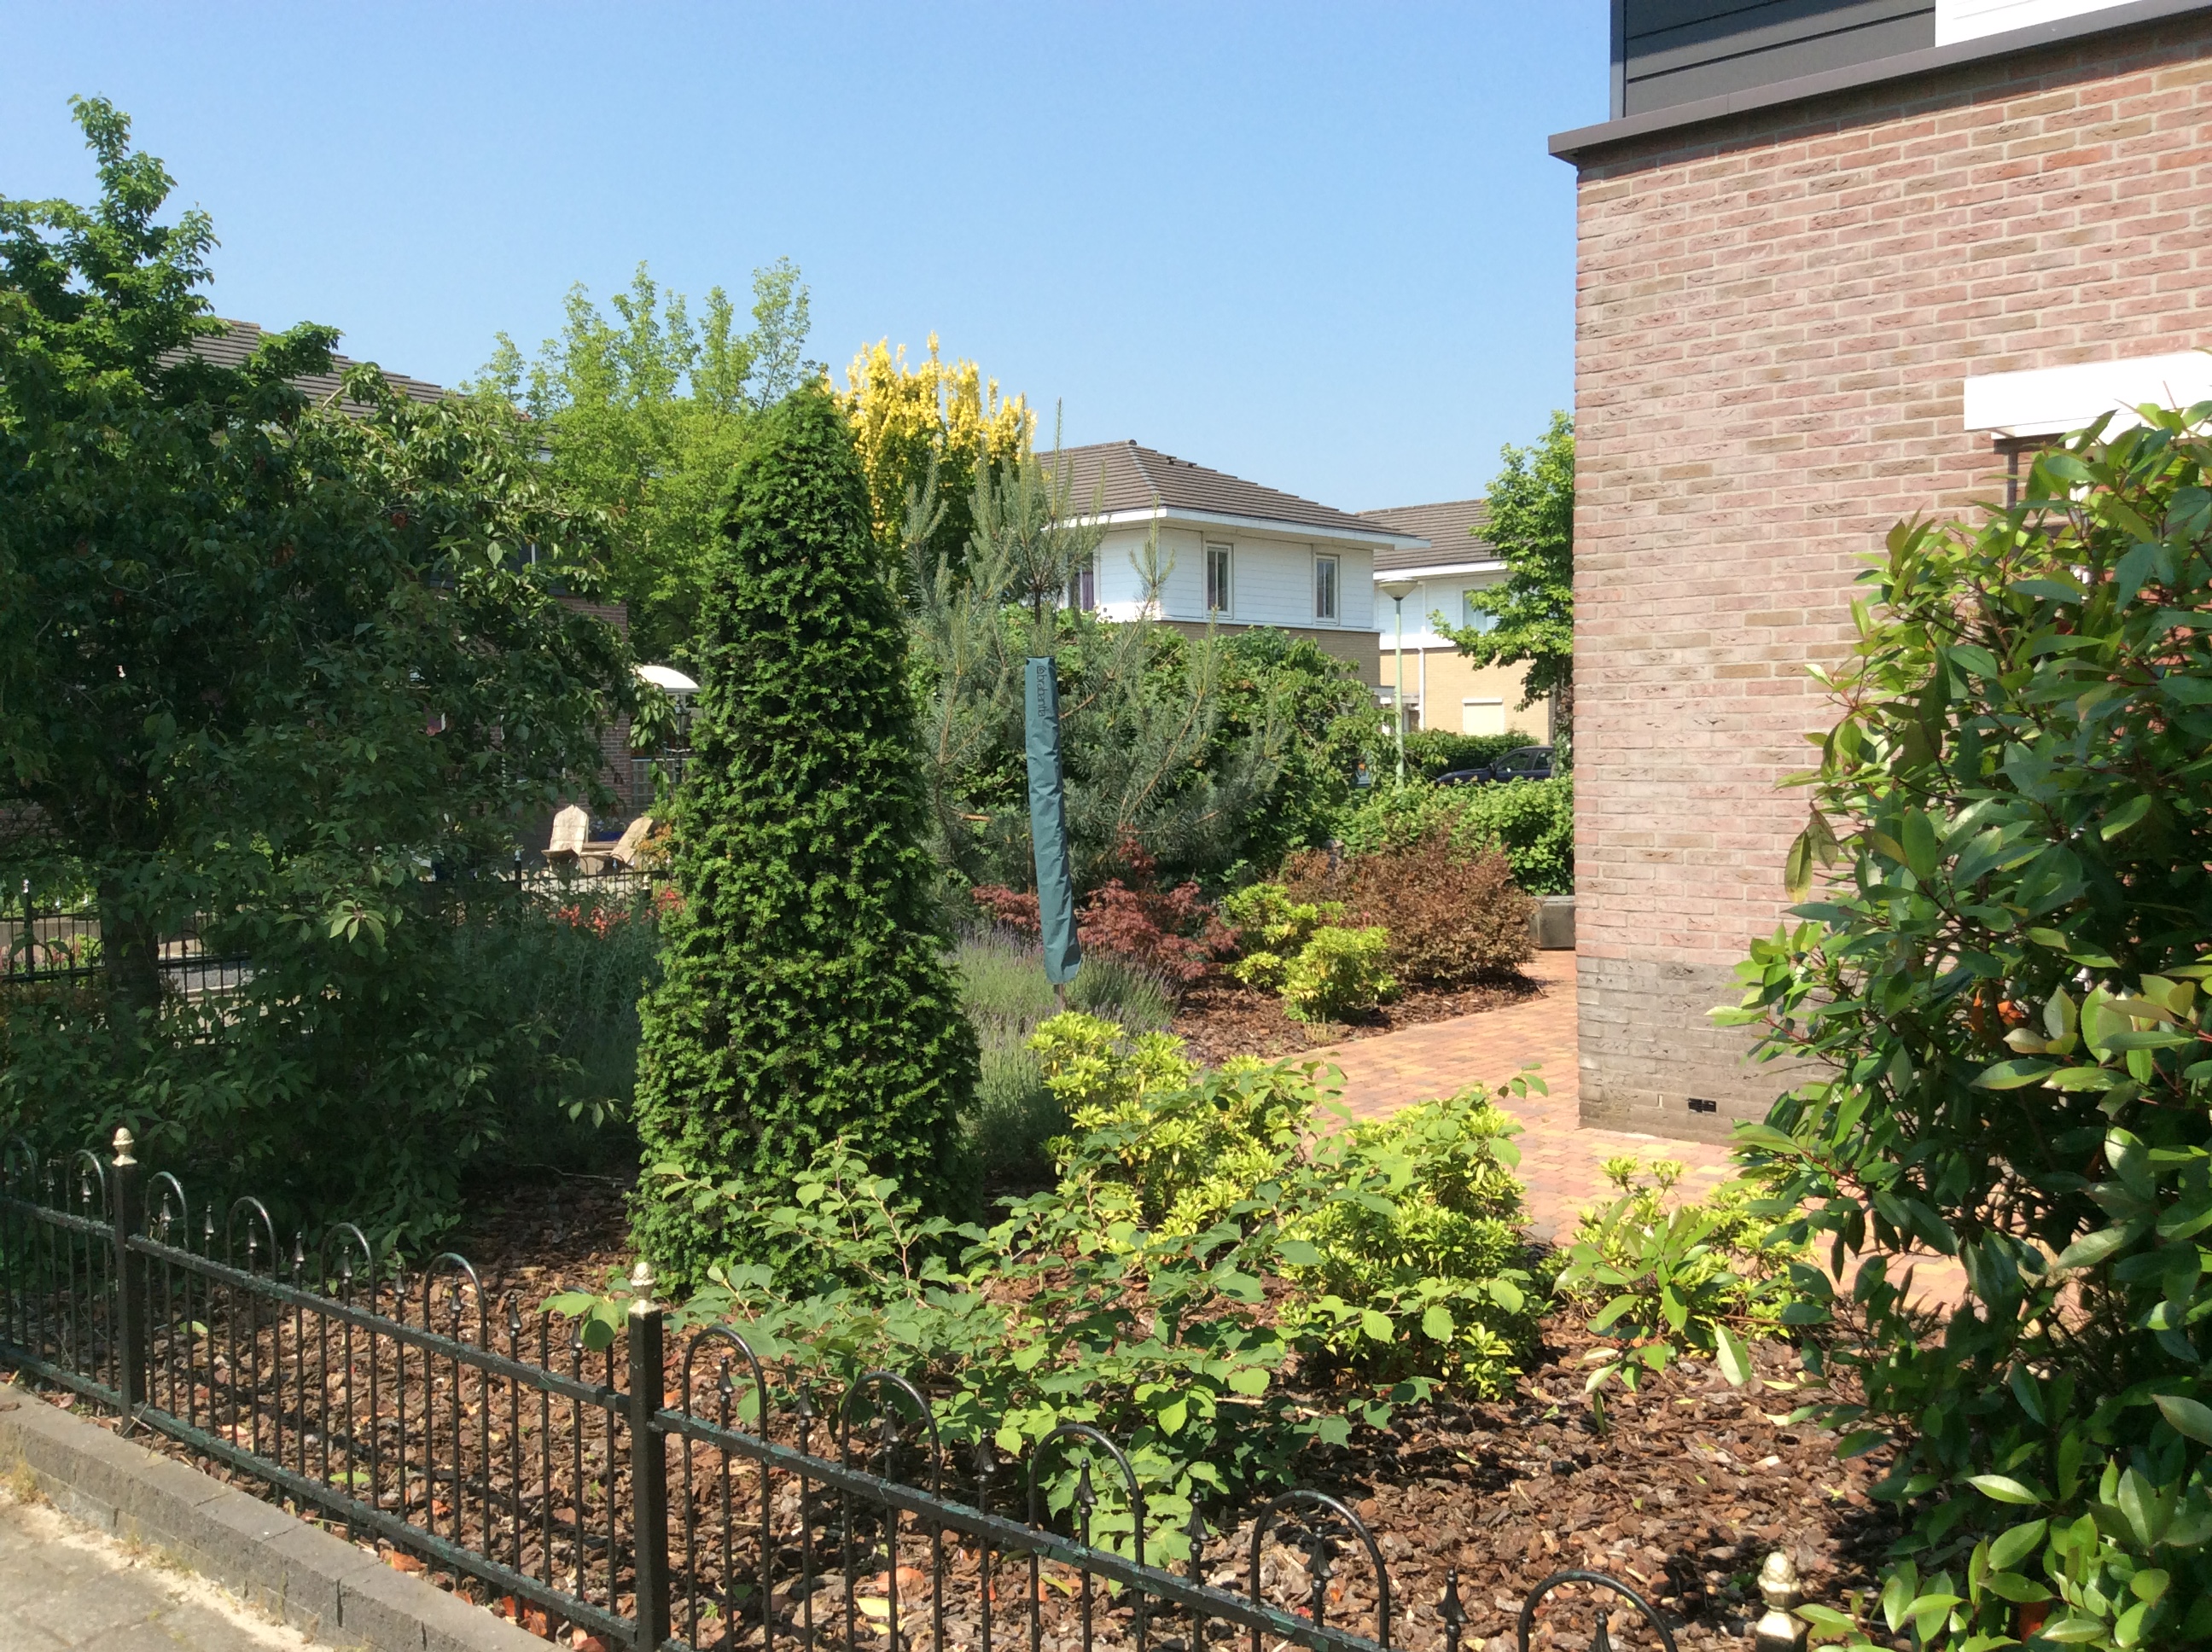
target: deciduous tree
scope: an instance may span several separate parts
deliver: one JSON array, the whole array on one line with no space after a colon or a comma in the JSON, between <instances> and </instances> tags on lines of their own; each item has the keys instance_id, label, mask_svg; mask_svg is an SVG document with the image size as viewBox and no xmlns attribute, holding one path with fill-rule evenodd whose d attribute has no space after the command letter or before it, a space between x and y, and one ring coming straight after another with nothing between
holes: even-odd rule
<instances>
[{"instance_id":1,"label":"deciduous tree","mask_svg":"<svg viewBox=\"0 0 2212 1652\"><path fill-rule=\"evenodd\" d=\"M1504 465L1487 492L1488 517L1481 531L1508 566L1508 578L1473 598L1476 610L1488 623L1455 626L1439 615L1436 623L1465 656L1482 665L1526 664L1522 708L1547 697L1553 701L1555 743L1570 744L1573 711L1573 574L1574 436L1571 416L1556 411L1545 434L1533 446L1503 448Z\"/></svg>"}]
</instances>

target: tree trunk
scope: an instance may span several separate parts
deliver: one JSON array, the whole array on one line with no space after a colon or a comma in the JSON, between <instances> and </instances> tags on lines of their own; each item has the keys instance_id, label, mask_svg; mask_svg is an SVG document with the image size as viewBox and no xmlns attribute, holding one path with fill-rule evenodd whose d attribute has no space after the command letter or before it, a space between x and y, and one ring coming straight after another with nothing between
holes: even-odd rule
<instances>
[{"instance_id":1,"label":"tree trunk","mask_svg":"<svg viewBox=\"0 0 2212 1652\"><path fill-rule=\"evenodd\" d=\"M138 1011L154 1009L161 994L158 926L126 896L118 880L110 878L99 884L99 901L102 963L110 999L110 1019L119 1036L135 1029Z\"/></svg>"}]
</instances>

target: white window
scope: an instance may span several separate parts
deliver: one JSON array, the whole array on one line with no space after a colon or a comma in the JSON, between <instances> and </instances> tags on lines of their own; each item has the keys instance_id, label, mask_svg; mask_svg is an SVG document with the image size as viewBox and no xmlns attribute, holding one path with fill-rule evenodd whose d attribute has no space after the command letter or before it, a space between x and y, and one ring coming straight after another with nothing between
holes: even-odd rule
<instances>
[{"instance_id":1,"label":"white window","mask_svg":"<svg viewBox=\"0 0 2212 1652\"><path fill-rule=\"evenodd\" d=\"M1228 614L1231 607L1231 546L1224 544L1208 544L1206 547L1206 606L1210 613Z\"/></svg>"},{"instance_id":2,"label":"white window","mask_svg":"<svg viewBox=\"0 0 2212 1652\"><path fill-rule=\"evenodd\" d=\"M1478 603L1485 593L1481 588L1466 590L1462 594L1462 628L1480 633L1487 633L1495 629L1498 616L1479 607Z\"/></svg>"},{"instance_id":3,"label":"white window","mask_svg":"<svg viewBox=\"0 0 2212 1652\"><path fill-rule=\"evenodd\" d=\"M1314 616L1317 621L1334 623L1339 619L1339 588L1340 559L1334 555L1316 555L1314 565Z\"/></svg>"},{"instance_id":4,"label":"white window","mask_svg":"<svg viewBox=\"0 0 2212 1652\"><path fill-rule=\"evenodd\" d=\"M1068 606L1084 611L1095 611L1097 607L1096 560L1095 556L1087 559L1075 569L1070 580L1068 592Z\"/></svg>"},{"instance_id":5,"label":"white window","mask_svg":"<svg viewBox=\"0 0 2212 1652\"><path fill-rule=\"evenodd\" d=\"M1503 699L1485 699L1469 698L1462 701L1462 734L1471 736L1494 736L1506 732Z\"/></svg>"}]
</instances>

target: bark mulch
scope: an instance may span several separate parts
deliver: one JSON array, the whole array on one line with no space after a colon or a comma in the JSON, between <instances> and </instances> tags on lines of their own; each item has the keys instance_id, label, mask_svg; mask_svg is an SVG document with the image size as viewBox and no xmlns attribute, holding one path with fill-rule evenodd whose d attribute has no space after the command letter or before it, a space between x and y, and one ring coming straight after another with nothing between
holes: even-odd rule
<instances>
[{"instance_id":1,"label":"bark mulch","mask_svg":"<svg viewBox=\"0 0 2212 1652\"><path fill-rule=\"evenodd\" d=\"M1790 1551L1811 1598L1841 1606L1845 1590L1871 1588L1895 1524L1867 1492L1888 1466L1886 1450L1839 1463L1832 1435L1786 1419L1800 1399L1791 1351L1772 1344L1756 1351L1766 1388L1735 1390L1709 1365L1689 1361L1646 1381L1638 1394L1611 1391L1601 1421L1583 1390L1592 1339L1570 1315L1549 1321L1539 1360L1510 1398L1492 1403L1442 1400L1401 1408L1388 1429L1359 1429L1348 1447L1315 1453L1301 1479L1350 1503L1374 1534L1391 1574L1394 1643L1414 1652L1441 1652L1440 1604L1451 1574L1467 1618L1463 1648L1505 1652L1525 1593L1555 1571L1578 1567L1617 1576L1662 1607L1683 1649L1739 1646L1759 1609L1754 1579L1767 1552ZM560 1287L601 1287L627 1264L625 1189L613 1180L576 1179L557 1186L523 1185L489 1197L456 1248L470 1256L491 1297L511 1291L526 1314ZM1364 1558L1340 1549L1327 1589L1331 1621L1370 1633L1376 1590ZM1576 1587L1547 1610L1534 1644L1568 1649L1589 1644L1590 1595ZM1240 1590L1253 1529L1249 1509L1208 1543L1206 1571ZM1292 1608L1310 1590L1295 1547L1270 1544L1263 1572L1269 1597ZM552 1464L598 1440L605 1425L554 1411ZM407 1374L419 1414L434 1382L447 1416L464 1400L458 1381L419 1364ZM1066 1601L1054 1603L1052 1643L1074 1649ZM1615 1616L1613 1643L1626 1649L1657 1643ZM624 1495L611 1481L590 1480L599 1500ZM445 1496L418 1473L416 1499ZM603 1475L612 1465L597 1457L577 1477ZM185 1456L184 1449L157 1436L147 1442ZM1102 1623L1102 1645L1121 1640Z\"/></svg>"},{"instance_id":2,"label":"bark mulch","mask_svg":"<svg viewBox=\"0 0 2212 1652\"><path fill-rule=\"evenodd\" d=\"M1348 1023L1305 1023L1290 1017L1275 993L1245 985L1216 969L1185 989L1170 1029L1188 1044L1189 1055L1210 1066L1234 1055L1256 1055L1268 1060L1520 1003L1538 995L1540 985L1522 977L1460 989L1413 989Z\"/></svg>"},{"instance_id":3,"label":"bark mulch","mask_svg":"<svg viewBox=\"0 0 2212 1652\"><path fill-rule=\"evenodd\" d=\"M1505 1652L1524 1593L1553 1572L1575 1566L1612 1574L1662 1606L1683 1648L1738 1646L1760 1610L1755 1576L1768 1552L1790 1550L1810 1599L1841 1606L1845 1590L1871 1588L1896 1525L1867 1491L1888 1468L1887 1450L1838 1462L1832 1434L1785 1420L1805 1396L1792 1386L1735 1390L1708 1364L1687 1361L1645 1381L1635 1395L1609 1386L1601 1428L1583 1390L1593 1339L1571 1315L1547 1321L1540 1360L1509 1400L1433 1403L1401 1409L1389 1430L1361 1430L1352 1447L1317 1457L1303 1479L1348 1501L1375 1533L1392 1572L1399 1644L1423 1652L1442 1647L1438 1605L1452 1570L1468 1618L1463 1646ZM536 1290L600 1285L625 1261L622 1190L611 1183L575 1182L554 1190L520 1189L489 1208L464 1248L492 1276ZM1589 1596L1572 1590L1552 1614L1561 1647L1584 1644ZM1767 1344L1757 1350L1762 1381L1790 1385L1799 1376L1790 1349ZM1249 1521L1209 1546L1224 1568L1249 1554ZM1371 1606L1358 1563L1340 1560L1346 1607ZM1615 1619L1615 1645L1654 1645Z\"/></svg>"}]
</instances>

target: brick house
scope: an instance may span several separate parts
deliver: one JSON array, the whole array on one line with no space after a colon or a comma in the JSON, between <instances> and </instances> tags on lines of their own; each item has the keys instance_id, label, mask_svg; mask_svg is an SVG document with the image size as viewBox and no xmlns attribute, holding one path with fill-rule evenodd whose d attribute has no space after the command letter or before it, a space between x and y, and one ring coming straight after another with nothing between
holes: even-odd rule
<instances>
[{"instance_id":1,"label":"brick house","mask_svg":"<svg viewBox=\"0 0 2212 1652\"><path fill-rule=\"evenodd\" d=\"M1613 119L1551 140L1577 173L1577 838L1581 1105L1585 1121L1667 1134L1716 1136L1768 1104L1777 1078L1742 1062L1743 1035L1711 1029L1704 1011L1735 995L1729 968L1784 908L1780 868L1807 802L1775 782L1808 762L1802 734L1833 720L1805 667L1844 651L1853 578L1894 521L2001 497L2018 446L2138 397L2212 395L2197 346L2212 344L2212 3L2198 0L1613 0Z\"/></svg>"}]
</instances>

